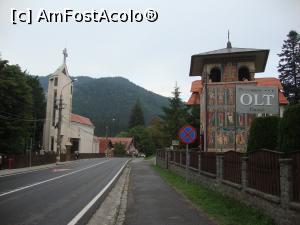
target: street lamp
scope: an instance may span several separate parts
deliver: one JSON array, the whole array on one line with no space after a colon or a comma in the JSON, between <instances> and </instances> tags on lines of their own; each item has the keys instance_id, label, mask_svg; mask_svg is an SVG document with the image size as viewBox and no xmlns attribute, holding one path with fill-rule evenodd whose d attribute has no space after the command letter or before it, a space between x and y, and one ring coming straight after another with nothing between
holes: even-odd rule
<instances>
[{"instance_id":1,"label":"street lamp","mask_svg":"<svg viewBox=\"0 0 300 225\"><path fill-rule=\"evenodd\" d=\"M64 89L65 88L69 85L76 81L77 81L76 77L75 79L71 79L71 81L64 85L61 90L60 95L59 103L58 110L59 108L58 123L57 140L57 161L56 163L60 162L61 152L61 147L62 137L61 133L62 117L63 102L62 93Z\"/></svg>"},{"instance_id":2,"label":"street lamp","mask_svg":"<svg viewBox=\"0 0 300 225\"><path fill-rule=\"evenodd\" d=\"M115 120L117 119L113 118L112 119L112 124L113 122L112 127L112 135L111 133L112 137L115 136L116 131L115 126Z\"/></svg>"}]
</instances>

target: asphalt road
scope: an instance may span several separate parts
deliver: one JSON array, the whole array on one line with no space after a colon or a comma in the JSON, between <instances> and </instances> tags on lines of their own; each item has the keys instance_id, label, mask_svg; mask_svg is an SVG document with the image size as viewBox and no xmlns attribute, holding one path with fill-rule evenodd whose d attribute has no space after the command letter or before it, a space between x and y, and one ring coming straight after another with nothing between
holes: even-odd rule
<instances>
[{"instance_id":1,"label":"asphalt road","mask_svg":"<svg viewBox=\"0 0 300 225\"><path fill-rule=\"evenodd\" d=\"M112 159L95 159L81 160L68 164L49 169L45 169L33 172L10 176L0 177L0 225L28 225L41 224L46 225L50 224L61 225L68 224L95 196L107 185L123 166L128 159L114 158Z\"/></svg>"}]
</instances>

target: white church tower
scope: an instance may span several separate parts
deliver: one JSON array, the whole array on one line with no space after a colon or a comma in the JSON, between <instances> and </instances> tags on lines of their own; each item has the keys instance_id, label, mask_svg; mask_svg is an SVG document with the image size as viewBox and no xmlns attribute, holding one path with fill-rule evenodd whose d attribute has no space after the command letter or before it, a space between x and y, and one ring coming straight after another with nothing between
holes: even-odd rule
<instances>
[{"instance_id":1,"label":"white church tower","mask_svg":"<svg viewBox=\"0 0 300 225\"><path fill-rule=\"evenodd\" d=\"M59 108L60 98L62 99L61 138L61 148L62 146L61 153L66 153L66 144L69 138L71 131L71 123L72 101L72 96L73 86L72 79L69 75L67 68L66 61L67 56L67 51L65 48L63 51L63 63L54 73L49 76L48 85L47 101L46 116L46 120L44 125L44 129L43 146L45 151L57 151L57 136L58 128Z\"/></svg>"}]
</instances>

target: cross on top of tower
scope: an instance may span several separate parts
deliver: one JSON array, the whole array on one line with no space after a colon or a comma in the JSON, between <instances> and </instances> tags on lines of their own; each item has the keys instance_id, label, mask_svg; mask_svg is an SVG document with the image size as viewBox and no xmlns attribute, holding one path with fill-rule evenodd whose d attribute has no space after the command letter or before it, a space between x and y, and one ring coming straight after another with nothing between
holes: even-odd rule
<instances>
[{"instance_id":1,"label":"cross on top of tower","mask_svg":"<svg viewBox=\"0 0 300 225\"><path fill-rule=\"evenodd\" d=\"M63 59L64 65L66 63L66 59L68 56L67 50L68 49L64 48L63 53L64 57L63 55Z\"/></svg>"},{"instance_id":2,"label":"cross on top of tower","mask_svg":"<svg viewBox=\"0 0 300 225\"><path fill-rule=\"evenodd\" d=\"M232 48L232 46L230 40L230 31L228 29L228 37L227 48Z\"/></svg>"}]
</instances>

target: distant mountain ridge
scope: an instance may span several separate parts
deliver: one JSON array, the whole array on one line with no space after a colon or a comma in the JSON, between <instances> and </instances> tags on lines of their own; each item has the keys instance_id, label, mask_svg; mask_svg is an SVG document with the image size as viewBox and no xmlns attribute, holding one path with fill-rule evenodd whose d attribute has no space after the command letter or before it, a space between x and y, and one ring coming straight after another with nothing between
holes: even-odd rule
<instances>
[{"instance_id":1,"label":"distant mountain ridge","mask_svg":"<svg viewBox=\"0 0 300 225\"><path fill-rule=\"evenodd\" d=\"M86 76L77 76L77 80L74 84L73 99L73 107L72 112L78 114L89 117L95 126L95 134L104 136L106 132L106 125L108 128L108 135L112 136L121 131L127 129L130 112L136 101L138 98L140 100L146 121L147 124L154 118L161 114L161 107L168 105L168 98L159 95L145 89L131 82L127 79L122 77L115 77L93 78ZM48 76L40 76L39 80L46 93L48 84Z\"/></svg>"}]
</instances>

